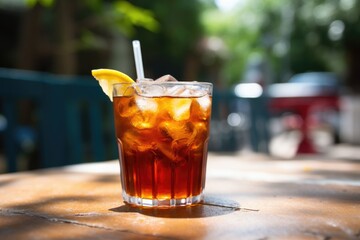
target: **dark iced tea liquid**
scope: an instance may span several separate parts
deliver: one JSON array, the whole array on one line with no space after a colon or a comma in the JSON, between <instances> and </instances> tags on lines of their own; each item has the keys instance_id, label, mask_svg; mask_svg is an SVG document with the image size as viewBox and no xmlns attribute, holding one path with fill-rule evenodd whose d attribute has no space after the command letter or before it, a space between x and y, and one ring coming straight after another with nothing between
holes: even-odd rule
<instances>
[{"instance_id":1,"label":"dark iced tea liquid","mask_svg":"<svg viewBox=\"0 0 360 240\"><path fill-rule=\"evenodd\" d=\"M118 144L124 202L132 204L146 206L168 206L189 205L201 201L203 191L205 184L206 165L211 105L211 97L207 95L202 97L144 97L136 95L113 98L116 132Z\"/></svg>"}]
</instances>

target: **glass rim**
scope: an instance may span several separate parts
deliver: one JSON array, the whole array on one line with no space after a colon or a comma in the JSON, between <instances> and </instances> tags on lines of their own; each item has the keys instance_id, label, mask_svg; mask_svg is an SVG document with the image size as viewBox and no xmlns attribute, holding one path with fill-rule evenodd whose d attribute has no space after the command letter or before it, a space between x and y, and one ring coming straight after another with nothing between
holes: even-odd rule
<instances>
[{"instance_id":1,"label":"glass rim","mask_svg":"<svg viewBox=\"0 0 360 240\"><path fill-rule=\"evenodd\" d=\"M209 82L188 81L180 81L158 82L153 81L149 82L142 82L124 83L116 83L112 84L113 86L120 85L136 85L134 86L141 85L145 85L149 84L154 85L187 85L202 86L206 86L213 87L213 84Z\"/></svg>"},{"instance_id":2,"label":"glass rim","mask_svg":"<svg viewBox=\"0 0 360 240\"><path fill-rule=\"evenodd\" d=\"M199 82L195 81L191 82L187 81L179 82L172 81L174 82L144 82L122 83L116 83L112 85L113 89L112 96L132 96L135 92L139 95L145 97L196 97L203 96L207 95L212 96L213 92L213 84L208 82ZM152 94L146 91L153 87L157 88L162 89L161 92L156 92ZM166 89L170 90L174 90L174 86L175 88L179 87L180 92L178 91L167 91ZM192 93L187 92L187 94L183 94L184 90L186 92L187 90L192 91L196 91Z\"/></svg>"}]
</instances>

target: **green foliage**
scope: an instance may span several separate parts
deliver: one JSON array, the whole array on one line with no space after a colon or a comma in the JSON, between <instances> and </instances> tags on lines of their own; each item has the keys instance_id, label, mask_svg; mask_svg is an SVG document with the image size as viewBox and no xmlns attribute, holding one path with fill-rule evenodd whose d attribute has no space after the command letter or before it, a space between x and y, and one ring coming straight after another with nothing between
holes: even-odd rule
<instances>
[{"instance_id":1,"label":"green foliage","mask_svg":"<svg viewBox=\"0 0 360 240\"><path fill-rule=\"evenodd\" d=\"M36 5L37 4L39 4L45 7L50 7L54 4L54 0L25 0L25 1L27 5L32 7Z\"/></svg>"},{"instance_id":2,"label":"green foliage","mask_svg":"<svg viewBox=\"0 0 360 240\"><path fill-rule=\"evenodd\" d=\"M133 36L141 41L142 45L144 65L147 76L155 78L165 74L171 74L180 79L183 78L185 63L188 57L194 50L195 46L202 34L202 29L199 20L201 6L198 1L194 1L172 0L173 1L163 0L152 1L144 0L133 0L134 5L147 9L153 12L155 18L159 24L159 28L157 32L152 32L137 28L138 32Z\"/></svg>"},{"instance_id":3,"label":"green foliage","mask_svg":"<svg viewBox=\"0 0 360 240\"><path fill-rule=\"evenodd\" d=\"M250 5L248 5L240 9L235 9L229 12L221 12L215 8L209 9L205 11L202 17L202 22L206 30L208 35L218 37L222 39L227 47L227 58L223 60L225 61L222 76L227 82L229 84L239 82L245 69L247 63L247 59L251 58L252 55L260 51L259 41L260 25L261 25L262 17L258 13L259 10Z\"/></svg>"},{"instance_id":4,"label":"green foliage","mask_svg":"<svg viewBox=\"0 0 360 240\"><path fill-rule=\"evenodd\" d=\"M340 73L345 72L344 55L346 51L360 41L360 1L352 0L299 0L295 1L281 0L248 0L245 5L239 6L228 12L222 12L209 3L202 17L202 21L208 35L219 37L223 39L228 49L228 57L225 61L223 76L231 83L240 82L247 67L247 62L251 60L253 56L259 56L269 62L274 74L274 81L282 81L285 73L295 73L309 71L334 71ZM334 28L332 33L330 28Z\"/></svg>"},{"instance_id":5,"label":"green foliage","mask_svg":"<svg viewBox=\"0 0 360 240\"><path fill-rule=\"evenodd\" d=\"M309 71L313 70L322 71L333 71L343 75L346 70L345 66L345 52L349 50L351 43L360 42L360 21L359 17L360 11L360 6L359 1L345 0L327 1L323 0L311 1L302 0L297 3L295 15L294 28L291 40L293 47L290 52L292 61L292 69L296 72ZM304 61L300 64L300 59Z\"/></svg>"},{"instance_id":6,"label":"green foliage","mask_svg":"<svg viewBox=\"0 0 360 240\"><path fill-rule=\"evenodd\" d=\"M116 1L113 5L114 14L112 16L112 20L117 26L121 28L126 35L130 36L134 34L134 27L142 27L150 31L154 32L158 30L159 26L158 22L156 21L152 12L148 10L138 7L126 1Z\"/></svg>"},{"instance_id":7,"label":"green foliage","mask_svg":"<svg viewBox=\"0 0 360 240\"><path fill-rule=\"evenodd\" d=\"M125 0L83 0L76 3L81 11L87 13L81 15L77 14L80 21L87 21L87 18L93 18L94 14L96 14L96 22L105 29L119 31L130 38L135 32L137 27L143 28L149 31L155 32L159 29L159 25L151 11L137 6ZM57 1L65 1L63 0L24 0L28 6L32 7L38 4L47 7L54 7ZM85 30L89 36L92 31ZM97 37L93 36L93 40Z\"/></svg>"}]
</instances>

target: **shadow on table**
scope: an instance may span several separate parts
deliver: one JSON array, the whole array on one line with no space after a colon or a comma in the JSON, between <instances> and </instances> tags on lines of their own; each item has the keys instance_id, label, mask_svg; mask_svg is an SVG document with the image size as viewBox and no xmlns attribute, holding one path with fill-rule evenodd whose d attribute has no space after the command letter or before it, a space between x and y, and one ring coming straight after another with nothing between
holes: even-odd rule
<instances>
[{"instance_id":1,"label":"shadow on table","mask_svg":"<svg viewBox=\"0 0 360 240\"><path fill-rule=\"evenodd\" d=\"M237 211L241 210L239 203L235 201L227 199L209 196L205 196L204 202L193 206L189 206L173 208L156 208L136 207L128 205L124 205L114 208L109 209L110 211L122 213L125 212L135 212L146 215L155 217L170 218L201 218L217 216L229 214Z\"/></svg>"}]
</instances>

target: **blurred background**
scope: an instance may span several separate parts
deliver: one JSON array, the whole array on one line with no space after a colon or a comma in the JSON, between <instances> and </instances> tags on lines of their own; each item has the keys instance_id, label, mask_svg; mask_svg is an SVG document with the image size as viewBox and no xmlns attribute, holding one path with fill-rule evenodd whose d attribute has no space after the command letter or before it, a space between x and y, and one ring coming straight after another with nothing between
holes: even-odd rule
<instances>
[{"instance_id":1,"label":"blurred background","mask_svg":"<svg viewBox=\"0 0 360 240\"><path fill-rule=\"evenodd\" d=\"M85 155L82 161L97 161L116 158L116 146L107 147L113 141L112 114L106 105L111 105L103 95L90 75L91 69L100 68L114 68L136 78L131 41L137 38L141 42L146 77L156 78L169 73L179 80L211 81L214 85L212 130L209 150L216 152L254 151L286 159L302 154L328 154L338 148L347 149L347 158L360 159L357 149L360 144L360 28L360 0L196 0L192 1L172 0L79 0L0 0L0 137L0 172L25 170L74 163L71 159L81 159L80 155ZM99 124L106 125L97 133L91 133ZM100 149L95 157L89 157L94 148ZM101 141L106 143L106 147L98 147ZM90 100L84 95L92 95ZM96 119L99 114L105 117Z\"/></svg>"}]
</instances>

